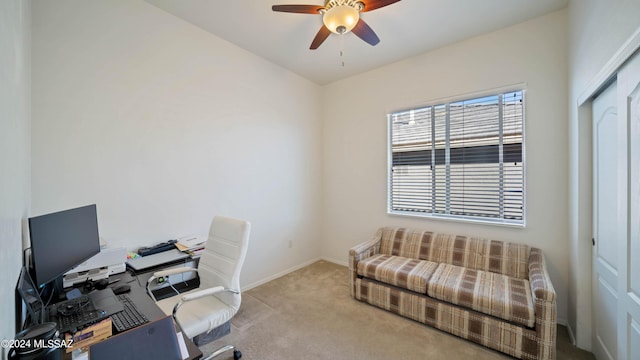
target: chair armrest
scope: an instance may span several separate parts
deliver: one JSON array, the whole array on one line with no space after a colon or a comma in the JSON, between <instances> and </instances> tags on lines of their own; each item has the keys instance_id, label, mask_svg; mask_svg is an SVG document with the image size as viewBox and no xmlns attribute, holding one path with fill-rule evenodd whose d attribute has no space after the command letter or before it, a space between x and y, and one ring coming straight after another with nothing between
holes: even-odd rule
<instances>
[{"instance_id":1,"label":"chair armrest","mask_svg":"<svg viewBox=\"0 0 640 360\"><path fill-rule=\"evenodd\" d=\"M178 310L184 303L222 292L230 292L236 294L241 294L238 290L227 288L222 287L224 286L216 286L214 287L208 288L192 292L188 294L183 295L178 302L174 307L173 312L173 318L177 321L176 315Z\"/></svg>"},{"instance_id":2,"label":"chair armrest","mask_svg":"<svg viewBox=\"0 0 640 360\"><path fill-rule=\"evenodd\" d=\"M158 271L153 273L152 277L158 278L159 277L169 276L172 275L186 272L193 271L197 272L197 268L189 267L178 267L180 268L176 268Z\"/></svg>"},{"instance_id":3,"label":"chair armrest","mask_svg":"<svg viewBox=\"0 0 640 360\"><path fill-rule=\"evenodd\" d=\"M240 293L235 290L226 289L222 286L216 286L209 288L200 290L186 294L181 297L181 300L185 302L194 300L217 293L225 291L230 291L236 293Z\"/></svg>"},{"instance_id":4,"label":"chair armrest","mask_svg":"<svg viewBox=\"0 0 640 360\"><path fill-rule=\"evenodd\" d=\"M554 302L556 299L556 293L547 270L544 256L541 250L537 248L531 248L529 258L529 279L532 295L534 296L534 300L540 300Z\"/></svg>"}]
</instances>

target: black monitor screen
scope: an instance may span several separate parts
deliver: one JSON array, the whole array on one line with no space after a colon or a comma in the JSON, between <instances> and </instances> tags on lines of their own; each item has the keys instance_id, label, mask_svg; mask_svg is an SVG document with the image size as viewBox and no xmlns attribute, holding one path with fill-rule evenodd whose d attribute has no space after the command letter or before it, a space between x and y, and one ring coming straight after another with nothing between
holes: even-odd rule
<instances>
[{"instance_id":1,"label":"black monitor screen","mask_svg":"<svg viewBox=\"0 0 640 360\"><path fill-rule=\"evenodd\" d=\"M41 287L69 270L85 261L100 251L96 204L30 218L29 219L29 226L32 254L32 263L36 287Z\"/></svg>"}]
</instances>

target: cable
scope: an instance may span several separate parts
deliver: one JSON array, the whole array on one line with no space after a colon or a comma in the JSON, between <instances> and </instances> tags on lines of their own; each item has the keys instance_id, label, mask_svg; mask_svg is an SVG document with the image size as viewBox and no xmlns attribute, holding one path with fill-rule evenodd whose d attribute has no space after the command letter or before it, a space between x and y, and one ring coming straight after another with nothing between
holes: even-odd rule
<instances>
[{"instance_id":1,"label":"cable","mask_svg":"<svg viewBox=\"0 0 640 360\"><path fill-rule=\"evenodd\" d=\"M127 271L137 282L140 287L142 287L142 284L141 284L138 276L135 271L130 268L128 268Z\"/></svg>"},{"instance_id":2,"label":"cable","mask_svg":"<svg viewBox=\"0 0 640 360\"><path fill-rule=\"evenodd\" d=\"M47 308L50 304L54 296L55 289L50 289L49 296L48 300L44 303L44 308ZM42 297L50 283L48 283L43 286L42 290L39 294L39 295L42 300Z\"/></svg>"}]
</instances>

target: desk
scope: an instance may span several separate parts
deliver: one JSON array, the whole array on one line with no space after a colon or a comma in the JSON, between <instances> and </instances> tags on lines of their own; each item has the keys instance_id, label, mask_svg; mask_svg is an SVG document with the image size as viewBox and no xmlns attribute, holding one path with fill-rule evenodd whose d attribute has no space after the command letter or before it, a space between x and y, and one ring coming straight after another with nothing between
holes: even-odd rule
<instances>
[{"instance_id":1,"label":"desk","mask_svg":"<svg viewBox=\"0 0 640 360\"><path fill-rule=\"evenodd\" d=\"M128 295L136 305L137 308L146 315L149 321L157 320L166 316L166 315L155 303L146 292L146 279L142 283L142 279L137 279L128 272L112 276L111 279L116 279L120 278L122 280L112 285L115 286L125 283L131 285L131 291ZM203 354L195 344L182 333L189 352L189 359L200 359Z\"/></svg>"},{"instance_id":2,"label":"desk","mask_svg":"<svg viewBox=\"0 0 640 360\"><path fill-rule=\"evenodd\" d=\"M142 280L137 278L126 271L125 273L114 275L110 277L110 281L117 279L120 280L110 286L115 287L124 284L130 285L131 291L127 294L135 304L139 311L143 313L148 319L150 321L159 320L167 315L156 305L146 292L144 285L147 285ZM183 334L184 339L189 353L188 359L200 359L203 354L195 344ZM65 354L65 359L69 359L71 358L70 354ZM122 333L126 335L126 332Z\"/></svg>"}]
</instances>

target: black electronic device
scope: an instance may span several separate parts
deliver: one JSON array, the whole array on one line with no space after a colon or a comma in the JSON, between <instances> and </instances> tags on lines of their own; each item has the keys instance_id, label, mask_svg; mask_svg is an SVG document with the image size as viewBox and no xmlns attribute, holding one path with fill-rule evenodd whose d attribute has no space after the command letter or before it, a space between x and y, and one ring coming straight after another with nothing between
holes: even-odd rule
<instances>
[{"instance_id":1,"label":"black electronic device","mask_svg":"<svg viewBox=\"0 0 640 360\"><path fill-rule=\"evenodd\" d=\"M62 359L62 349L54 346L43 346L40 344L59 343L62 341L59 337L56 323L50 322L44 322L44 323L31 326L21 331L15 336L16 344L22 345L18 347L11 347L8 353L8 360L58 360Z\"/></svg>"},{"instance_id":2,"label":"black electronic device","mask_svg":"<svg viewBox=\"0 0 640 360\"><path fill-rule=\"evenodd\" d=\"M55 322L60 333L70 332L72 333L87 326L95 323L107 317L108 313L103 310L95 308L94 304L88 296L84 295L80 297L58 303L50 307L48 319Z\"/></svg>"},{"instance_id":3,"label":"black electronic device","mask_svg":"<svg viewBox=\"0 0 640 360\"><path fill-rule=\"evenodd\" d=\"M95 290L89 293L88 295L96 308L106 311L106 317L123 310L123 306L111 288L107 288L102 290Z\"/></svg>"},{"instance_id":4,"label":"black electronic device","mask_svg":"<svg viewBox=\"0 0 640 360\"><path fill-rule=\"evenodd\" d=\"M36 287L40 288L59 277L69 270L85 261L100 252L96 204L34 217L28 219L31 245L32 268Z\"/></svg>"},{"instance_id":5,"label":"black electronic device","mask_svg":"<svg viewBox=\"0 0 640 360\"><path fill-rule=\"evenodd\" d=\"M180 349L173 320L170 315L159 320L147 323L134 329L130 330L125 333L110 337L105 340L91 345L89 352L92 360L110 360L115 359L130 360L182 359L182 355Z\"/></svg>"},{"instance_id":6,"label":"black electronic device","mask_svg":"<svg viewBox=\"0 0 640 360\"><path fill-rule=\"evenodd\" d=\"M84 287L86 291L90 291L94 289L102 290L106 288L109 284L109 280L105 279L101 279L96 281L90 280L86 281Z\"/></svg>"},{"instance_id":7,"label":"black electronic device","mask_svg":"<svg viewBox=\"0 0 640 360\"><path fill-rule=\"evenodd\" d=\"M131 291L131 289L130 285L126 284L122 284L113 288L113 290L114 294L118 295L127 293Z\"/></svg>"},{"instance_id":8,"label":"black electronic device","mask_svg":"<svg viewBox=\"0 0 640 360\"><path fill-rule=\"evenodd\" d=\"M138 250L138 254L141 256L146 256L166 251L170 250L175 248L175 244L178 240L169 240L169 241L158 244L151 247L143 247Z\"/></svg>"},{"instance_id":9,"label":"black electronic device","mask_svg":"<svg viewBox=\"0 0 640 360\"><path fill-rule=\"evenodd\" d=\"M26 311L25 327L42 324L45 320L46 316L45 305L40 296L32 280L26 267L22 267L18 282L16 288L25 307Z\"/></svg>"},{"instance_id":10,"label":"black electronic device","mask_svg":"<svg viewBox=\"0 0 640 360\"><path fill-rule=\"evenodd\" d=\"M28 317L25 322L25 328L31 326L39 325L47 322L51 322L55 324L57 330L62 333L67 332L73 332L103 319L115 313L124 310L118 299L110 289L93 291L87 295L81 295L79 291L69 292L69 294L76 293L67 300L46 306L43 302L25 267L23 269L18 284L17 289L26 307Z\"/></svg>"}]
</instances>

